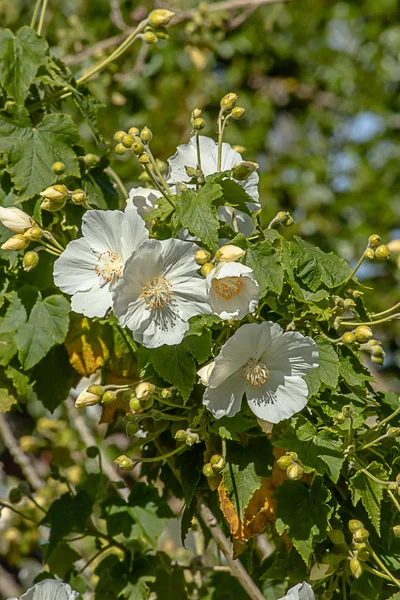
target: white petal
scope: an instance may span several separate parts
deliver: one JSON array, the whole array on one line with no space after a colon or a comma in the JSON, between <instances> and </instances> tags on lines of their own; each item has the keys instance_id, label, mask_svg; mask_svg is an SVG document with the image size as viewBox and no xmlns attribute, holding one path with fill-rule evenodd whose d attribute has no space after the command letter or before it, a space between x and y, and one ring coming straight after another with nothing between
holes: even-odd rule
<instances>
[{"instance_id":1,"label":"white petal","mask_svg":"<svg viewBox=\"0 0 400 600\"><path fill-rule=\"evenodd\" d=\"M197 375L199 376L199 383L203 384L205 386L209 385L208 384L209 378L214 367L215 361L212 361L197 371Z\"/></svg>"},{"instance_id":2,"label":"white petal","mask_svg":"<svg viewBox=\"0 0 400 600\"><path fill-rule=\"evenodd\" d=\"M290 589L286 595L279 600L315 600L315 596L312 587L308 583L304 582L298 584Z\"/></svg>"},{"instance_id":3,"label":"white petal","mask_svg":"<svg viewBox=\"0 0 400 600\"><path fill-rule=\"evenodd\" d=\"M122 257L125 262L128 259L134 251L138 249L142 244L148 240L148 231L146 228L144 221L136 209L133 208L125 210L122 223Z\"/></svg>"},{"instance_id":4,"label":"white petal","mask_svg":"<svg viewBox=\"0 0 400 600\"><path fill-rule=\"evenodd\" d=\"M139 187L137 188L132 188L129 192L129 197L127 200L127 206L126 210L135 207L137 210L140 216L144 217L152 211L157 205L157 200L163 195L158 190L150 188Z\"/></svg>"},{"instance_id":5,"label":"white petal","mask_svg":"<svg viewBox=\"0 0 400 600\"><path fill-rule=\"evenodd\" d=\"M185 166L197 167L197 158L196 139L194 135L190 140L188 144L183 144L178 146L176 154L172 157L168 159L170 170L169 177L167 181L170 184L189 181L190 177L186 174ZM206 136L199 136L200 143L201 163L202 169L205 176L217 172L218 158L218 145L214 140Z\"/></svg>"},{"instance_id":6,"label":"white petal","mask_svg":"<svg viewBox=\"0 0 400 600\"><path fill-rule=\"evenodd\" d=\"M244 234L246 237L250 237L254 229L254 224L252 218L248 215L239 210L233 209L233 213L235 217L239 232ZM219 206L217 210L219 220L227 223L233 230L234 228L233 224L232 211L229 206Z\"/></svg>"},{"instance_id":7,"label":"white petal","mask_svg":"<svg viewBox=\"0 0 400 600\"><path fill-rule=\"evenodd\" d=\"M71 297L71 309L75 312L82 314L88 317L103 317L112 305L112 293L110 290L108 285L101 287L99 279L94 286L90 290L77 292Z\"/></svg>"},{"instance_id":8,"label":"white petal","mask_svg":"<svg viewBox=\"0 0 400 600\"><path fill-rule=\"evenodd\" d=\"M306 382L299 377L287 377L283 373L275 371L271 373L269 381L263 386L259 388L246 383L246 395L248 403L251 409L258 418L269 421L274 424L289 418L304 408L307 404L308 390Z\"/></svg>"},{"instance_id":9,"label":"white petal","mask_svg":"<svg viewBox=\"0 0 400 600\"><path fill-rule=\"evenodd\" d=\"M184 276L187 280L193 273L193 275L197 274L198 266L194 258L196 251L200 249L199 246L193 243L171 238L160 242L161 246L160 246L165 267L165 275L171 281Z\"/></svg>"},{"instance_id":10,"label":"white petal","mask_svg":"<svg viewBox=\"0 0 400 600\"><path fill-rule=\"evenodd\" d=\"M266 350L263 358L271 370L279 370L285 372L285 374L295 376L304 376L313 368L318 367L318 353L317 346L312 338L304 336L298 332L287 332L283 335L272 340L270 347Z\"/></svg>"},{"instance_id":11,"label":"white petal","mask_svg":"<svg viewBox=\"0 0 400 600\"><path fill-rule=\"evenodd\" d=\"M98 262L98 255L89 248L89 247L84 237L69 243L59 258L55 261L53 273L55 284L64 292L70 294L91 289L98 282L99 278L95 271L95 267Z\"/></svg>"},{"instance_id":12,"label":"white petal","mask_svg":"<svg viewBox=\"0 0 400 600\"><path fill-rule=\"evenodd\" d=\"M124 212L116 210L112 211L94 210L88 210L83 217L82 226L82 232L89 246L95 251L99 253L109 250L122 256L122 240Z\"/></svg>"},{"instance_id":13,"label":"white petal","mask_svg":"<svg viewBox=\"0 0 400 600\"><path fill-rule=\"evenodd\" d=\"M189 323L181 319L180 315L175 312L172 308L169 307L159 311L153 310L147 328L141 327L140 331L134 332L134 338L148 348L155 348L164 345L176 345L180 343L189 328Z\"/></svg>"},{"instance_id":14,"label":"white petal","mask_svg":"<svg viewBox=\"0 0 400 600\"><path fill-rule=\"evenodd\" d=\"M272 432L273 427L273 423L270 422L262 419L257 418L257 421L264 433L269 434Z\"/></svg>"},{"instance_id":15,"label":"white petal","mask_svg":"<svg viewBox=\"0 0 400 600\"><path fill-rule=\"evenodd\" d=\"M203 403L213 415L217 419L227 416L232 417L240 411L241 407L244 390L244 385L243 378L239 375L233 375L224 381L216 388L207 387L203 397Z\"/></svg>"},{"instance_id":16,"label":"white petal","mask_svg":"<svg viewBox=\"0 0 400 600\"><path fill-rule=\"evenodd\" d=\"M210 297L212 308L215 314L219 315L221 319L230 319L232 318L241 319L248 314L254 312L258 302L259 292L259 287L254 277L252 269L240 263L226 263L222 262L214 269L210 273L206 279L206 287ZM239 284L241 285L237 294L229 298L224 297L217 292L218 281L230 277L240 280Z\"/></svg>"},{"instance_id":17,"label":"white petal","mask_svg":"<svg viewBox=\"0 0 400 600\"><path fill-rule=\"evenodd\" d=\"M75 600L80 595L76 592L74 592L68 584L54 580L48 579L38 583L31 588L24 594L21 596L21 600Z\"/></svg>"},{"instance_id":18,"label":"white petal","mask_svg":"<svg viewBox=\"0 0 400 600\"><path fill-rule=\"evenodd\" d=\"M28 229L32 227L32 220L30 216L23 211L15 207L0 207L0 222L7 228L15 233L22 233Z\"/></svg>"}]
</instances>

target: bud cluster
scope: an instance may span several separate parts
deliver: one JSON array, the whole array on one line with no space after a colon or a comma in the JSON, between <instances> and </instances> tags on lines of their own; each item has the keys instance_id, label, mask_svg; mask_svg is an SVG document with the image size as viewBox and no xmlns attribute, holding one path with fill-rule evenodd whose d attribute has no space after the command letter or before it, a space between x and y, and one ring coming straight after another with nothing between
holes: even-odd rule
<instances>
[{"instance_id":1,"label":"bud cluster","mask_svg":"<svg viewBox=\"0 0 400 600\"><path fill-rule=\"evenodd\" d=\"M78 205L85 205L87 197L85 192L81 189L78 189L70 191L64 184L54 184L41 192L40 195L43 199L41 205L41 209L51 212L55 212L62 209L65 205L68 199L71 199L72 203Z\"/></svg>"},{"instance_id":2,"label":"bud cluster","mask_svg":"<svg viewBox=\"0 0 400 600\"><path fill-rule=\"evenodd\" d=\"M198 434L196 432L192 432L189 428L185 430L181 429L175 432L174 439L179 442L184 443L190 447L200 442L201 441Z\"/></svg>"},{"instance_id":3,"label":"bud cluster","mask_svg":"<svg viewBox=\"0 0 400 600\"><path fill-rule=\"evenodd\" d=\"M137 157L140 164L145 168L153 168L152 161L152 157L148 147L153 137L151 130L146 125L141 131L136 127L132 127L126 132L121 130L116 132L113 139L117 142L115 149L116 154L121 155L121 156L131 151ZM160 161L156 161L156 170L162 171L165 165Z\"/></svg>"},{"instance_id":4,"label":"bud cluster","mask_svg":"<svg viewBox=\"0 0 400 600\"><path fill-rule=\"evenodd\" d=\"M297 452L286 452L286 454L280 457L277 461L278 466L283 470L285 470L288 478L292 480L296 480L301 479L304 473L304 468L301 462L298 458Z\"/></svg>"},{"instance_id":5,"label":"bud cluster","mask_svg":"<svg viewBox=\"0 0 400 600\"><path fill-rule=\"evenodd\" d=\"M351 573L356 579L360 577L364 570L363 563L369 560L370 556L368 539L369 537L369 532L364 527L363 523L355 518L349 521L348 526L349 530L352 535L351 553L350 554L351 557L349 565Z\"/></svg>"},{"instance_id":6,"label":"bud cluster","mask_svg":"<svg viewBox=\"0 0 400 600\"><path fill-rule=\"evenodd\" d=\"M150 13L147 20L147 24L144 29L144 33L141 36L144 42L149 45L156 44L161 39L167 40L169 37L166 27L174 15L174 12L164 9L156 9Z\"/></svg>"},{"instance_id":7,"label":"bud cluster","mask_svg":"<svg viewBox=\"0 0 400 600\"><path fill-rule=\"evenodd\" d=\"M226 464L225 458L222 455L216 454L211 457L210 462L204 464L203 469L203 473L205 477L209 478L214 477L222 472Z\"/></svg>"},{"instance_id":8,"label":"bud cluster","mask_svg":"<svg viewBox=\"0 0 400 600\"><path fill-rule=\"evenodd\" d=\"M381 244L381 237L377 234L371 234L368 239L368 246L364 253L364 256L372 261L375 258L379 260L385 260L389 259L390 255L390 251L387 245Z\"/></svg>"}]
</instances>

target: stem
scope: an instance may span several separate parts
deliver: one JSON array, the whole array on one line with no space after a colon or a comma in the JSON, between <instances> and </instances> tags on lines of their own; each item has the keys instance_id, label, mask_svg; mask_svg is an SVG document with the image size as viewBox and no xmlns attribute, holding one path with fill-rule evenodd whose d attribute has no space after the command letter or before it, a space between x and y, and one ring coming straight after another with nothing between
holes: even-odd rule
<instances>
[{"instance_id":1,"label":"stem","mask_svg":"<svg viewBox=\"0 0 400 600\"><path fill-rule=\"evenodd\" d=\"M46 10L48 2L48 0L43 0L43 4L41 10L37 32L37 33L40 37L42 31L44 20Z\"/></svg>"},{"instance_id":2,"label":"stem","mask_svg":"<svg viewBox=\"0 0 400 600\"><path fill-rule=\"evenodd\" d=\"M374 440L360 447L359 450L364 450L383 440L391 436L389 436L386 434L380 436Z\"/></svg>"},{"instance_id":3,"label":"stem","mask_svg":"<svg viewBox=\"0 0 400 600\"><path fill-rule=\"evenodd\" d=\"M222 456L225 460L226 459L227 447L226 443L226 439L224 438L223 437L221 441L222 443Z\"/></svg>"},{"instance_id":4,"label":"stem","mask_svg":"<svg viewBox=\"0 0 400 600\"><path fill-rule=\"evenodd\" d=\"M122 196L125 200L129 197L128 193L122 181L116 172L110 167L106 167L105 171L115 182Z\"/></svg>"},{"instance_id":5,"label":"stem","mask_svg":"<svg viewBox=\"0 0 400 600\"><path fill-rule=\"evenodd\" d=\"M361 257L350 274L345 280L339 287L336 291L337 295L353 277L363 262L365 258L365 253L364 251Z\"/></svg>"},{"instance_id":6,"label":"stem","mask_svg":"<svg viewBox=\"0 0 400 600\"><path fill-rule=\"evenodd\" d=\"M376 317L380 317L392 312L398 308L400 308L400 302L388 309L379 313L374 313L372 314L372 318L375 319Z\"/></svg>"},{"instance_id":7,"label":"stem","mask_svg":"<svg viewBox=\"0 0 400 600\"><path fill-rule=\"evenodd\" d=\"M47 250L56 255L60 257L61 253L58 248L55 247L48 244L42 240L38 240L38 244L39 243L47 249Z\"/></svg>"},{"instance_id":8,"label":"stem","mask_svg":"<svg viewBox=\"0 0 400 600\"><path fill-rule=\"evenodd\" d=\"M344 576L342 576L342 600L347 600L347 593L346 582Z\"/></svg>"},{"instance_id":9,"label":"stem","mask_svg":"<svg viewBox=\"0 0 400 600\"><path fill-rule=\"evenodd\" d=\"M34 29L38 13L40 6L42 0L36 0L36 2L30 25L31 29Z\"/></svg>"},{"instance_id":10,"label":"stem","mask_svg":"<svg viewBox=\"0 0 400 600\"><path fill-rule=\"evenodd\" d=\"M30 517L29 517L20 511L16 509L11 505L2 501L0 501L0 507L8 508L9 509L22 518L26 520L28 520L32 522L37 526L39 526L39 523Z\"/></svg>"},{"instance_id":11,"label":"stem","mask_svg":"<svg viewBox=\"0 0 400 600\"><path fill-rule=\"evenodd\" d=\"M140 463L145 462L149 463L154 462L165 460L178 453L187 448L187 444L182 444L176 448L172 451L170 452L154 458L143 458L133 459L135 463Z\"/></svg>"},{"instance_id":12,"label":"stem","mask_svg":"<svg viewBox=\"0 0 400 600\"><path fill-rule=\"evenodd\" d=\"M375 321L363 322L352 322L342 321L338 324L340 325L349 326L360 326L369 325L367 326L379 324L393 320L398 319L400 319L400 313L396 313L395 315L391 315L387 317Z\"/></svg>"},{"instance_id":13,"label":"stem","mask_svg":"<svg viewBox=\"0 0 400 600\"><path fill-rule=\"evenodd\" d=\"M97 557L105 551L112 547L114 545L111 543L108 544L110 545L102 547L78 572L78 575L82 573Z\"/></svg>"},{"instance_id":14,"label":"stem","mask_svg":"<svg viewBox=\"0 0 400 600\"><path fill-rule=\"evenodd\" d=\"M356 467L360 470L372 480L379 484L384 486L388 486L388 485L393 482L388 481L384 481L376 477L369 472L366 468L362 466L358 460L354 460L353 456L354 463Z\"/></svg>"},{"instance_id":15,"label":"stem","mask_svg":"<svg viewBox=\"0 0 400 600\"><path fill-rule=\"evenodd\" d=\"M172 408L176 408L186 410L189 408L187 407L182 405L176 404L162 397L157 397L158 402L159 402L168 406Z\"/></svg>"},{"instance_id":16,"label":"stem","mask_svg":"<svg viewBox=\"0 0 400 600\"><path fill-rule=\"evenodd\" d=\"M370 572L379 577L389 581L392 581L392 579L386 575L375 569L371 567L370 567L364 563L363 566L366 571Z\"/></svg>"},{"instance_id":17,"label":"stem","mask_svg":"<svg viewBox=\"0 0 400 600\"><path fill-rule=\"evenodd\" d=\"M224 119L223 117L224 113L224 109L221 109L219 113L218 120L218 166L217 168L218 172L221 172L222 158L222 148L223 136L226 123L229 118L230 115L227 115Z\"/></svg>"},{"instance_id":18,"label":"stem","mask_svg":"<svg viewBox=\"0 0 400 600\"><path fill-rule=\"evenodd\" d=\"M200 171L201 169L201 159L200 144L200 140L198 131L196 129L196 141L197 159L197 167Z\"/></svg>"},{"instance_id":19,"label":"stem","mask_svg":"<svg viewBox=\"0 0 400 600\"><path fill-rule=\"evenodd\" d=\"M59 249L63 252L65 248L63 247L49 231L45 230L44 233L44 237L49 240Z\"/></svg>"},{"instance_id":20,"label":"stem","mask_svg":"<svg viewBox=\"0 0 400 600\"><path fill-rule=\"evenodd\" d=\"M159 179L159 183L161 184L164 189L169 199L171 196L171 192L162 174L152 153L148 145L146 145L145 149L148 154L149 155L155 172Z\"/></svg>"},{"instance_id":21,"label":"stem","mask_svg":"<svg viewBox=\"0 0 400 600\"><path fill-rule=\"evenodd\" d=\"M36 472L27 455L23 452L10 427L4 415L0 415L0 434L13 459L19 466L23 474L30 485L35 490L43 489L43 482Z\"/></svg>"},{"instance_id":22,"label":"stem","mask_svg":"<svg viewBox=\"0 0 400 600\"><path fill-rule=\"evenodd\" d=\"M400 512L400 504L397 499L394 495L392 491L389 489L388 488L388 493L391 499L399 512Z\"/></svg>"},{"instance_id":23,"label":"stem","mask_svg":"<svg viewBox=\"0 0 400 600\"><path fill-rule=\"evenodd\" d=\"M367 542L368 549L370 553L370 554L381 568L393 582L399 589L400 587L400 581L395 578L387 568L376 553L375 552L369 543Z\"/></svg>"}]
</instances>

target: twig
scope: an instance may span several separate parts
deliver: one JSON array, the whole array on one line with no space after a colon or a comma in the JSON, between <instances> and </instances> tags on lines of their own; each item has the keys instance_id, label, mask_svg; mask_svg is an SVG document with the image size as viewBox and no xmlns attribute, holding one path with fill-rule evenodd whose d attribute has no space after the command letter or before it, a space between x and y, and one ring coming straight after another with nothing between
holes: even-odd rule
<instances>
[{"instance_id":1,"label":"twig","mask_svg":"<svg viewBox=\"0 0 400 600\"><path fill-rule=\"evenodd\" d=\"M261 591L256 585L240 561L232 558L232 547L222 530L218 524L217 520L207 505L201 501L199 509L200 515L204 523L209 530L212 536L220 549L223 553L230 567L232 575L236 577L243 588L252 600L265 600Z\"/></svg>"},{"instance_id":2,"label":"twig","mask_svg":"<svg viewBox=\"0 0 400 600\"><path fill-rule=\"evenodd\" d=\"M111 8L110 16L111 20L116 27L122 31L126 31L127 27L126 23L124 21L120 8L120 0L110 0L110 4Z\"/></svg>"},{"instance_id":3,"label":"twig","mask_svg":"<svg viewBox=\"0 0 400 600\"><path fill-rule=\"evenodd\" d=\"M36 491L42 488L44 484L42 480L37 474L28 457L21 449L4 415L0 415L0 433L10 453L15 461L20 467L30 486Z\"/></svg>"}]
</instances>

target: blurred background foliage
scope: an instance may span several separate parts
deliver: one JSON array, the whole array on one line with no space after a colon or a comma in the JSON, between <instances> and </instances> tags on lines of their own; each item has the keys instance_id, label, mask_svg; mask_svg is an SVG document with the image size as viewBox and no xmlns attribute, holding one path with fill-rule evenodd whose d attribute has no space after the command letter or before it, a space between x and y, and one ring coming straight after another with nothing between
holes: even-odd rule
<instances>
[{"instance_id":1,"label":"blurred background foliage","mask_svg":"<svg viewBox=\"0 0 400 600\"><path fill-rule=\"evenodd\" d=\"M150 10L161 6L178 12L169 29L170 39L149 47L139 42L88 83L93 95L105 105L99 112L99 125L104 141L98 145L71 99L62 106L77 122L85 151L100 155L109 152L110 163L128 188L139 185L140 168L131 157L117 157L113 151L113 135L117 130L146 125L154 132L153 151L162 161L173 155L178 144L187 142L190 136L190 110L200 107L207 124L203 134L215 136L219 99L230 90L239 94L239 103L247 109L246 119L231 124L226 133L226 141L244 147L244 158L259 162L263 224L267 224L279 210L289 210L297 223L284 236L302 235L326 251L333 250L354 264L364 250L370 233L379 233L384 243L400 237L400 147L398 141L400 129L400 3L396 0L364 0L350 1L298 0L269 4L248 1L248 7L232 11L235 1L223 3L225 10L215 10L221 3L200 4L189 0L172 0L167 3L125 0L50 0L45 23L45 34L53 54L65 62L77 78L105 57ZM359 272L371 310L382 311L399 301L400 271L395 253L386 263L365 263ZM74 444L75 462L84 462L85 456L74 440L74 431L62 426L55 430L45 421L32 439L30 426L24 420L26 451L37 451L43 461L47 446L56 443L67 481L75 482L79 475L73 460L64 461ZM385 366L377 373L381 387L399 391L400 329L395 321L378 332L386 351ZM20 553L28 555L37 540L27 535L17 516L9 516L8 534L1 533L0 552L17 571L21 568ZM25 0L0 0L0 24L14 30L30 22L32 2ZM54 495L66 484L55 480ZM43 415L32 415L31 427ZM113 45L103 42L111 38Z\"/></svg>"}]
</instances>

